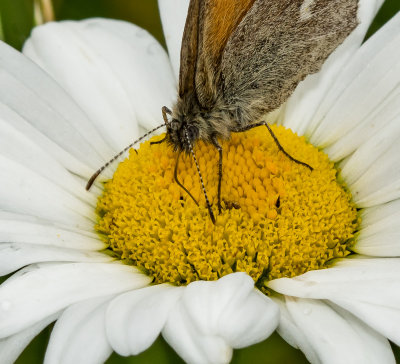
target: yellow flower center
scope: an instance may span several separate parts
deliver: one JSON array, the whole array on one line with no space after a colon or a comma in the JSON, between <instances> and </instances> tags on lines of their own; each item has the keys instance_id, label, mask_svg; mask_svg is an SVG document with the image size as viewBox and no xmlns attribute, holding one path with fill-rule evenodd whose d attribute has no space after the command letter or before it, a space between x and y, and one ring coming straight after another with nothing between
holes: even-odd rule
<instances>
[{"instance_id":1,"label":"yellow flower center","mask_svg":"<svg viewBox=\"0 0 400 364\"><path fill-rule=\"evenodd\" d=\"M104 194L99 198L97 210L100 218L96 229L105 235L111 249L119 254L122 259L146 271L158 283L168 282L179 285L184 285L196 280L214 280L233 272L247 272L261 288L266 281L277 278L297 276L310 270L323 269L331 259L349 255L348 245L358 226L357 212L351 201L351 196L336 180L337 172L327 156L289 130L282 127L272 126L273 130L282 145L289 154L313 167L313 171L292 161L279 150L265 128L259 127L244 133L232 134L231 140L223 142L222 213L218 215L217 204L218 169L218 153L212 145L198 141L194 149L216 219L215 225L211 222L194 161L190 155L181 155L178 177L199 203L199 208L174 180L174 171L177 155L167 143L150 145L149 141L142 144L139 150L131 150L129 158L120 164L112 179L105 184ZM164 136L157 136L152 141L160 140Z\"/></svg>"}]
</instances>

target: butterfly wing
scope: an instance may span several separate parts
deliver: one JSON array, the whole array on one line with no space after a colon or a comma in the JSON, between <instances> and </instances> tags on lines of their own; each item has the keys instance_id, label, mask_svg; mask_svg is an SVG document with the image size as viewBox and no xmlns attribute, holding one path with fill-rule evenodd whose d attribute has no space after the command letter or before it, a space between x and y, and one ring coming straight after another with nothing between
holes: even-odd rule
<instances>
[{"instance_id":1,"label":"butterfly wing","mask_svg":"<svg viewBox=\"0 0 400 364\"><path fill-rule=\"evenodd\" d=\"M182 44L180 58L179 87L179 96L182 97L186 94L193 93L195 88L194 77L195 73L198 49L199 18L200 6L200 0L191 0L189 6L182 40Z\"/></svg>"},{"instance_id":2,"label":"butterfly wing","mask_svg":"<svg viewBox=\"0 0 400 364\"><path fill-rule=\"evenodd\" d=\"M253 4L255 0L243 0L239 1L225 0L191 0L189 6L188 15L185 26L182 43L179 86L179 94L181 98L184 95L191 94L195 97L202 108L207 109L213 106L218 96L218 88L216 87L219 82L221 60L223 51L227 42L233 31L238 25Z\"/></svg>"},{"instance_id":3,"label":"butterfly wing","mask_svg":"<svg viewBox=\"0 0 400 364\"><path fill-rule=\"evenodd\" d=\"M237 27L232 33L226 44L222 57L221 64L222 83L221 87L225 106L229 109L240 124L246 124L254 122L266 113L278 108L292 93L300 81L308 75L319 71L327 57L336 49L358 24L357 18L358 0L256 0Z\"/></svg>"}]
</instances>

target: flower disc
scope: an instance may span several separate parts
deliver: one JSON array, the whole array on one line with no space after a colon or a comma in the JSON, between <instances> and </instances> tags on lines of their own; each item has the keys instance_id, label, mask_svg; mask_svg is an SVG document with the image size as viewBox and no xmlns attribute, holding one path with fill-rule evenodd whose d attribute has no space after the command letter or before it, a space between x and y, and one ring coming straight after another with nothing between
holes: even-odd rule
<instances>
[{"instance_id":1,"label":"flower disc","mask_svg":"<svg viewBox=\"0 0 400 364\"><path fill-rule=\"evenodd\" d=\"M313 171L291 160L281 152L265 128L259 127L244 133L232 134L230 141L223 141L222 213L218 216L217 205L218 165L218 153L211 144L198 142L195 147L195 153L216 218L216 224L211 223L195 164L191 156L183 154L179 163L178 178L199 203L199 207L174 180L174 171L177 155L166 143L150 145L150 141L143 143L138 151L131 150L129 158L120 164L112 179L106 183L104 193L98 203L99 222L96 229L106 236L112 250L118 253L124 260L145 270L158 283L168 282L179 285L185 285L196 280L215 280L230 273L239 271L248 273L261 288L265 280L283 277L292 277L312 270L325 268L331 259L349 255L348 245L358 226L357 212L351 201L351 195L336 180L337 171L327 156L290 131L282 127L272 126L273 130L282 145L291 156L313 167ZM163 136L156 136L151 141L161 140Z\"/></svg>"}]
</instances>

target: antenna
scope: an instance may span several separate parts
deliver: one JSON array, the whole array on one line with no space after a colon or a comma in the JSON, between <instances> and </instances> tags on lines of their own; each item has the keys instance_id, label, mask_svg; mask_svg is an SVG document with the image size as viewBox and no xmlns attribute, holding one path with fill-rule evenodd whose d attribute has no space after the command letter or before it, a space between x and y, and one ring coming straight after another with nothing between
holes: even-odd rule
<instances>
[{"instance_id":1,"label":"antenna","mask_svg":"<svg viewBox=\"0 0 400 364\"><path fill-rule=\"evenodd\" d=\"M204 184L203 180L198 163L194 152L191 144L190 139L188 135L187 128L185 128L185 134L191 153L195 162L198 173L200 180L202 188L205 198L210 217L212 221L214 225L215 223L215 217L212 210L211 205L208 198Z\"/></svg>"},{"instance_id":2,"label":"antenna","mask_svg":"<svg viewBox=\"0 0 400 364\"><path fill-rule=\"evenodd\" d=\"M214 146L215 146L219 153L219 161L218 165L219 169L218 176L218 206L219 214L221 214L222 207L221 206L221 194L222 174L222 168L223 150L221 146L218 142L217 138L214 135L212 138L212 142Z\"/></svg>"},{"instance_id":3,"label":"antenna","mask_svg":"<svg viewBox=\"0 0 400 364\"><path fill-rule=\"evenodd\" d=\"M138 142L139 142L152 133L160 128L165 126L166 125L162 124L153 129L146 133L138 139L126 147L120 152L111 159L93 174L87 183L86 188L86 190L89 190L93 184L96 179L104 169L105 169L118 158L125 152Z\"/></svg>"}]
</instances>

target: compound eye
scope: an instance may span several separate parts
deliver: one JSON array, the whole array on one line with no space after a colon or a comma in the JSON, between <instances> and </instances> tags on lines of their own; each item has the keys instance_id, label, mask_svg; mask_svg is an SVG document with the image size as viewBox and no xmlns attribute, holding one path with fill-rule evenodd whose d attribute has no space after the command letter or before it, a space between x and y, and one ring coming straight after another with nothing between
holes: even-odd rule
<instances>
[{"instance_id":1,"label":"compound eye","mask_svg":"<svg viewBox=\"0 0 400 364\"><path fill-rule=\"evenodd\" d=\"M197 126L191 125L189 125L187 129L188 136L191 141L192 139L192 141L197 139L199 134L199 130Z\"/></svg>"},{"instance_id":2,"label":"compound eye","mask_svg":"<svg viewBox=\"0 0 400 364\"><path fill-rule=\"evenodd\" d=\"M170 124L171 125L171 129L175 131L179 130L180 128L180 122L178 120L174 119L173 119Z\"/></svg>"}]
</instances>

